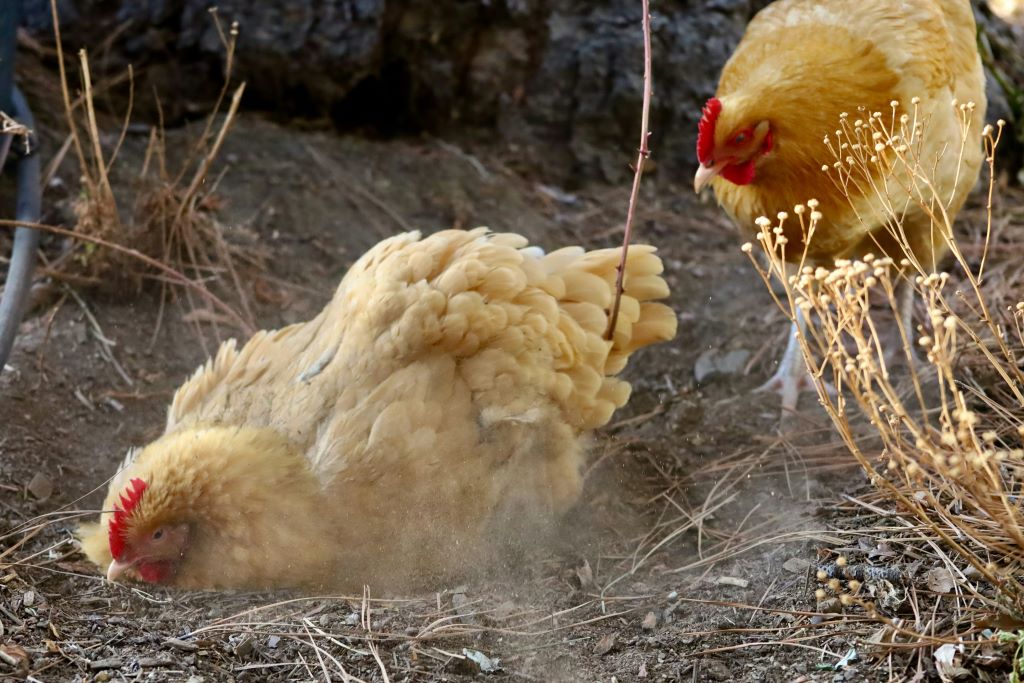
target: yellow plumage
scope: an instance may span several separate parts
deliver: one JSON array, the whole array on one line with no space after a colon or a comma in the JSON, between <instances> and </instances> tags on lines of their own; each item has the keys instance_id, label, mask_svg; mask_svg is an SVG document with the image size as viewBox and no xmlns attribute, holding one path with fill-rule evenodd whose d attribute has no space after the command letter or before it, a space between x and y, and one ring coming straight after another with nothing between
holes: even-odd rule
<instances>
[{"instance_id":1,"label":"yellow plumage","mask_svg":"<svg viewBox=\"0 0 1024 683\"><path fill-rule=\"evenodd\" d=\"M922 157L930 166L936 158L935 180L952 216L958 212L977 179L982 162L980 134L985 118L984 74L976 46L976 30L970 0L779 0L761 11L750 23L742 40L721 74L717 96L723 105L715 127L715 147L727 147L729 136L752 122L768 121L775 147L757 162L754 182L737 186L720 176L711 181L718 200L744 232L754 233L756 217L770 217L816 198L824 218L808 248L809 261L830 267L835 259L884 252L900 260L904 255L884 227L885 212L868 183L853 189L848 200L820 168L834 160L822 140L836 130L843 111L853 119L879 112L891 117L890 101L900 102L901 112L912 111L911 100L919 97L919 120L925 121ZM926 214L898 183L892 182L886 199L893 207L908 207L903 226L912 250L926 268L931 268L946 250ZM977 104L962 159L960 121L950 102L954 99ZM798 260L803 252L803 236L793 220L786 233L790 243L787 253Z\"/></svg>"},{"instance_id":2,"label":"yellow plumage","mask_svg":"<svg viewBox=\"0 0 1024 683\"><path fill-rule=\"evenodd\" d=\"M487 545L488 533L509 534L510 522L546 524L564 512L579 496L584 433L605 424L629 396L629 384L614 377L635 349L674 337L677 319L667 306L651 301L669 294L653 247L630 248L626 291L614 343L603 339L620 250L585 251L572 247L541 256L520 236L479 230L399 235L375 246L349 270L328 306L312 321L254 335L241 349L229 341L178 390L170 407L165 435L140 451L113 480L104 508L110 511L130 479L141 478L148 486L128 529L126 563L143 553L153 528L175 528L188 539L168 582L189 587L394 585L459 569ZM105 567L112 559L107 537L109 513L82 531L83 544L90 559Z\"/></svg>"},{"instance_id":3,"label":"yellow plumage","mask_svg":"<svg viewBox=\"0 0 1024 683\"><path fill-rule=\"evenodd\" d=\"M716 96L706 103L698 128L697 153L700 165L694 177L695 192L711 183L717 199L742 232L754 239L759 230L755 222L763 216L770 222L802 205L817 209L815 231L807 230L806 217L786 219L782 229L787 262L832 268L837 258L858 259L871 254L914 265L915 271L934 271L949 247L948 222L932 218L943 212L952 221L977 181L983 159L981 135L986 109L984 73L976 46L975 25L970 0L777 0L756 14L722 72ZM811 388L796 337L805 322L799 307L786 350L775 374L760 389L780 392L784 412L795 410L800 390ZM904 283L899 301L905 330L912 330L912 290ZM905 167L895 160L898 150L904 154ZM928 178L923 182L909 168Z\"/></svg>"}]
</instances>

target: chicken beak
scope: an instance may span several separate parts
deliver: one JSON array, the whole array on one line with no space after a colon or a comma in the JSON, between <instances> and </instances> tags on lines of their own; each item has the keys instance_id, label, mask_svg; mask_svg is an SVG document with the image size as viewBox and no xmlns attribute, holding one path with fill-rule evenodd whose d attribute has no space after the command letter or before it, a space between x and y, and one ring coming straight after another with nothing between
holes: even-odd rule
<instances>
[{"instance_id":1,"label":"chicken beak","mask_svg":"<svg viewBox=\"0 0 1024 683\"><path fill-rule=\"evenodd\" d=\"M726 162L719 162L710 166L701 163L694 177L694 190L698 195L702 190L712 179L718 175L726 165Z\"/></svg>"},{"instance_id":2,"label":"chicken beak","mask_svg":"<svg viewBox=\"0 0 1024 683\"><path fill-rule=\"evenodd\" d=\"M122 562L115 559L111 561L106 574L107 581L115 582L126 570L132 567L134 563L130 562Z\"/></svg>"}]
</instances>

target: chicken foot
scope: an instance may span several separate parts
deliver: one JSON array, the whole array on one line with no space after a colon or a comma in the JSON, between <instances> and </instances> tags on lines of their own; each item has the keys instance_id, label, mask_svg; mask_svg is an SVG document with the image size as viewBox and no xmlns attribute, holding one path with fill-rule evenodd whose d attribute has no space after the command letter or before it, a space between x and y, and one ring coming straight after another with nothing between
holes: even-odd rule
<instances>
[{"instance_id":1,"label":"chicken foot","mask_svg":"<svg viewBox=\"0 0 1024 683\"><path fill-rule=\"evenodd\" d=\"M792 324L785 351L773 376L755 390L755 393L766 392L775 392L781 396L783 414L795 412L800 393L804 391L814 391L815 387L801 349L798 336L806 333L807 323L802 310L797 306L796 317Z\"/></svg>"}]
</instances>

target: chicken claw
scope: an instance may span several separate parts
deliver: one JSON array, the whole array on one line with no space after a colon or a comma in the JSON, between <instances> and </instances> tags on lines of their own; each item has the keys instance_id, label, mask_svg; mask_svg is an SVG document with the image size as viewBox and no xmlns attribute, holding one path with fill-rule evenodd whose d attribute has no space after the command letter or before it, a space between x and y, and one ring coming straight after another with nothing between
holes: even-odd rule
<instances>
[{"instance_id":1,"label":"chicken claw","mask_svg":"<svg viewBox=\"0 0 1024 683\"><path fill-rule=\"evenodd\" d=\"M782 415L795 413L800 393L807 391L816 392L816 385L806 365L797 335L805 333L807 324L801 309L797 309L796 319L792 324L785 351L779 362L777 371L766 382L755 389L754 393L771 392L778 393L782 400ZM835 395L835 389L826 381L825 386L830 395Z\"/></svg>"},{"instance_id":2,"label":"chicken claw","mask_svg":"<svg viewBox=\"0 0 1024 683\"><path fill-rule=\"evenodd\" d=\"M814 390L814 385L812 381L797 340L798 325L794 322L789 336L786 349L778 365L778 369L766 382L755 389L755 393L774 392L779 394L782 400L782 408L783 414L796 412L800 392Z\"/></svg>"}]
</instances>

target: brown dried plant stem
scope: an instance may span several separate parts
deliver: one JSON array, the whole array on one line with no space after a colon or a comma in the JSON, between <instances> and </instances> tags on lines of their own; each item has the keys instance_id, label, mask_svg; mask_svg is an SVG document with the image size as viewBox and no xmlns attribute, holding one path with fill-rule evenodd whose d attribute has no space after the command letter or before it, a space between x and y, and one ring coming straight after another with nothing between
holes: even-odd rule
<instances>
[{"instance_id":1,"label":"brown dried plant stem","mask_svg":"<svg viewBox=\"0 0 1024 683\"><path fill-rule=\"evenodd\" d=\"M58 59L58 64L60 80L66 119L70 128L70 135L76 150L76 155L80 163L83 177L91 178L86 162L86 158L73 115L73 107L69 91L64 59L57 6L57 0L51 0L51 12L55 35L55 42Z\"/></svg>"},{"instance_id":2,"label":"brown dried plant stem","mask_svg":"<svg viewBox=\"0 0 1024 683\"><path fill-rule=\"evenodd\" d=\"M609 340L613 339L617 323L624 286L624 278L636 207L641 179L645 162L650 155L648 144L649 132L649 115L652 90L652 69L649 0L642 0L642 17L644 48L644 78L641 135L624 232L621 260L617 268L616 287L613 304L609 318L609 324L605 337Z\"/></svg>"},{"instance_id":3,"label":"brown dried plant stem","mask_svg":"<svg viewBox=\"0 0 1024 683\"><path fill-rule=\"evenodd\" d=\"M0 218L0 227L12 229L19 227L28 227L45 232L87 242L111 249L137 259L149 266L159 270L171 280L195 291L215 308L221 311L245 334L250 335L257 331L238 312L211 292L199 282L195 281L171 267L134 249L122 246L106 240L50 225L38 223L21 223Z\"/></svg>"},{"instance_id":4,"label":"brown dried plant stem","mask_svg":"<svg viewBox=\"0 0 1024 683\"><path fill-rule=\"evenodd\" d=\"M996 590L992 595L965 582L962 590L987 609L1024 615L1024 584L1018 570L1024 558L1024 510L1019 506L1024 468L1024 418L1020 417L1022 371L1014 350L1024 347L1024 301L1000 317L991 305L981 277L991 237L994 158L1004 122L985 127L978 141L972 132L973 103L955 103L961 123L960 165L967 144L984 141L988 177L985 228L979 266L967 260L955 239L946 190L935 175L939 159L926 154L916 100L909 114L897 115L898 102L892 103L892 114L868 113L852 121L844 114L834 139L825 141L836 162L822 168L845 196L867 194L879 200L882 224L908 256L904 259L866 255L858 260L837 259L834 268L800 266L796 275L786 277L785 211L774 220L759 218L757 239L769 262L761 268L750 244L743 246L767 286L774 275L783 283L786 301L775 300L790 315L801 309L811 323L798 337L823 406L841 437L878 492L935 537L950 571L960 572L966 563ZM918 206L953 256L953 273L935 273L915 259L906 237L904 200L893 201L894 194ZM912 392L901 389L890 369L880 330L871 317L871 292L882 291L895 320ZM896 289L904 279L924 302L928 320L917 329L906 329ZM793 208L806 245L822 217L814 201ZM968 368L992 377L974 391L962 378L964 349L978 356ZM837 391L833 396L826 389L824 374L829 374ZM914 346L926 351L925 361L914 361Z\"/></svg>"}]
</instances>

